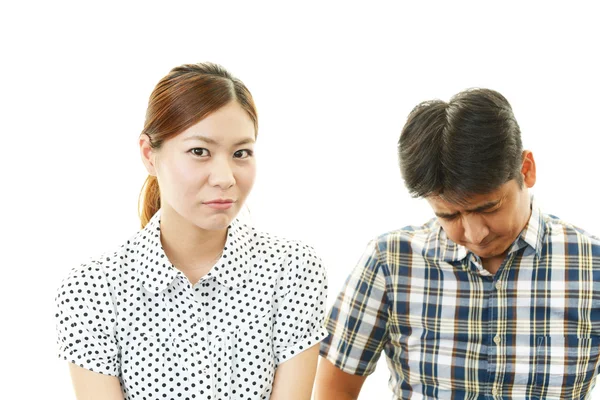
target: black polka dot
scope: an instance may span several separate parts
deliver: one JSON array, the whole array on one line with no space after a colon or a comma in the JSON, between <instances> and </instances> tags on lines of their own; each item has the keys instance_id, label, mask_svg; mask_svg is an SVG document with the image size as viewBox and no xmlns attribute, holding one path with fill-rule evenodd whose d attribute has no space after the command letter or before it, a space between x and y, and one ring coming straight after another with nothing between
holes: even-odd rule
<instances>
[{"instance_id":1,"label":"black polka dot","mask_svg":"<svg viewBox=\"0 0 600 400\"><path fill-rule=\"evenodd\" d=\"M327 335L322 326L327 286L325 271L312 248L296 241L290 241L256 231L236 220L231 224L222 256L209 273L194 285L169 262L162 248L160 238L160 213L156 214L145 228L129 240L116 252L102 256L73 270L59 288L56 299L58 309L56 316L60 357L89 370L119 377L126 400L133 399L269 399L274 375L278 365L317 343Z\"/></svg>"}]
</instances>

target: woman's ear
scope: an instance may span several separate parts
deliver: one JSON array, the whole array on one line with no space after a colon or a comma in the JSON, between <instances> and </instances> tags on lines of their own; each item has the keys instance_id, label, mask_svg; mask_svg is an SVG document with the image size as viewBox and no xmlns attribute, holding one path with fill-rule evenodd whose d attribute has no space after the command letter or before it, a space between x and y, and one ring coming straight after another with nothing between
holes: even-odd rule
<instances>
[{"instance_id":1,"label":"woman's ear","mask_svg":"<svg viewBox=\"0 0 600 400\"><path fill-rule=\"evenodd\" d=\"M151 145L149 136L145 134L141 134L139 139L140 153L142 161L149 175L156 176L155 161L156 154Z\"/></svg>"}]
</instances>

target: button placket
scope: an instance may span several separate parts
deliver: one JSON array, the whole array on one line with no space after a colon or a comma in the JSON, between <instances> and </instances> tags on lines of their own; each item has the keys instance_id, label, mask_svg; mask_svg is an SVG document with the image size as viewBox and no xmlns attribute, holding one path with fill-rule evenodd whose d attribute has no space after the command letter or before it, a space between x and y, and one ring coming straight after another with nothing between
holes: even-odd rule
<instances>
[{"instance_id":1,"label":"button placket","mask_svg":"<svg viewBox=\"0 0 600 400\"><path fill-rule=\"evenodd\" d=\"M208 305L203 299L206 295L206 289L209 285L206 277L203 277L194 289L194 295L196 315L196 326L194 331L196 340L198 358L200 367L200 374L204 375L206 378L210 378L211 374L211 368L209 348L207 337L207 319L205 311L205 307Z\"/></svg>"},{"instance_id":2,"label":"button placket","mask_svg":"<svg viewBox=\"0 0 600 400\"><path fill-rule=\"evenodd\" d=\"M221 362L218 366L218 369L213 376L214 387L226 396L230 396L232 387L231 380L233 376L233 369L235 354L235 345L238 335L236 327L231 329L222 329L216 332L213 339L216 346L222 350L222 352L219 357Z\"/></svg>"}]
</instances>

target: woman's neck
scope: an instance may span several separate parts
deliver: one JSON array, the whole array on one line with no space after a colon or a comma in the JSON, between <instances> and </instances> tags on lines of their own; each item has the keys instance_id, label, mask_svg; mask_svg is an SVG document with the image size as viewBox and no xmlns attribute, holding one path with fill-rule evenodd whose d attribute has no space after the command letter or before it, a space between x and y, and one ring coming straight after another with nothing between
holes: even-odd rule
<instances>
[{"instance_id":1,"label":"woman's neck","mask_svg":"<svg viewBox=\"0 0 600 400\"><path fill-rule=\"evenodd\" d=\"M178 269L187 274L187 271L196 271L196 275L201 272L201 276L207 273L218 259L226 243L227 232L227 228L220 230L205 230L191 223L183 218L173 210L169 209L165 209L161 211L161 242L166 255L171 263Z\"/></svg>"}]
</instances>

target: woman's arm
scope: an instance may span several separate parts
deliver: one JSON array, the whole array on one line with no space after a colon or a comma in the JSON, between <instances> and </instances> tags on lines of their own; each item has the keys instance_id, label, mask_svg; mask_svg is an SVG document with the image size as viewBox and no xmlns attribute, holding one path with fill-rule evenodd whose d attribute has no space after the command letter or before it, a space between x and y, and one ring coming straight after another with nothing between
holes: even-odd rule
<instances>
[{"instance_id":1,"label":"woman's arm","mask_svg":"<svg viewBox=\"0 0 600 400\"><path fill-rule=\"evenodd\" d=\"M322 358L319 365L318 374L315 387L315 400L327 400L331 399L342 400L354 400L358 398L361 388L367 376L354 375L346 373L332 364L328 359Z\"/></svg>"},{"instance_id":2,"label":"woman's arm","mask_svg":"<svg viewBox=\"0 0 600 400\"><path fill-rule=\"evenodd\" d=\"M317 344L288 360L282 363L277 367L274 379L272 396L270 400L310 400L316 372L319 344Z\"/></svg>"},{"instance_id":3,"label":"woman's arm","mask_svg":"<svg viewBox=\"0 0 600 400\"><path fill-rule=\"evenodd\" d=\"M71 363L68 363L77 400L124 400L118 377L93 372Z\"/></svg>"}]
</instances>

